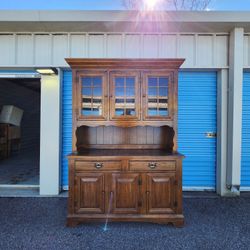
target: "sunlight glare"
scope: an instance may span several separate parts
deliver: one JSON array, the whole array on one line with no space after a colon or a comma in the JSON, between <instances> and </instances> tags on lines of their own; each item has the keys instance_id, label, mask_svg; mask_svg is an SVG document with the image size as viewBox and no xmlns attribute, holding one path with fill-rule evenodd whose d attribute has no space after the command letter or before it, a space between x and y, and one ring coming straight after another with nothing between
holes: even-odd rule
<instances>
[{"instance_id":1,"label":"sunlight glare","mask_svg":"<svg viewBox=\"0 0 250 250\"><path fill-rule=\"evenodd\" d=\"M145 9L148 10L154 10L154 9L159 1L160 0L144 0Z\"/></svg>"}]
</instances>

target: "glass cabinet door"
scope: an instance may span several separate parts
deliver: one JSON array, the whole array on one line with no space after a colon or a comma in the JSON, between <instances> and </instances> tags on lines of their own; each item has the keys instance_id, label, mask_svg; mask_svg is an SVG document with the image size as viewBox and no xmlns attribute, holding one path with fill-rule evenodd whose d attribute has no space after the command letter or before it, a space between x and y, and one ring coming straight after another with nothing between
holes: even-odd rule
<instances>
[{"instance_id":1,"label":"glass cabinet door","mask_svg":"<svg viewBox=\"0 0 250 250\"><path fill-rule=\"evenodd\" d=\"M139 118L140 99L139 96L139 73L130 71L128 72L121 72L123 73L112 72L110 76L111 80L111 91L110 89L111 95L111 119L134 119L138 120Z\"/></svg>"},{"instance_id":2,"label":"glass cabinet door","mask_svg":"<svg viewBox=\"0 0 250 250\"><path fill-rule=\"evenodd\" d=\"M160 73L145 73L143 79L144 87L143 102L144 106L143 111L143 116L144 120L152 120L156 119L158 120L171 119L171 96L172 96L170 92L172 91L170 80L170 76L168 74Z\"/></svg>"},{"instance_id":3,"label":"glass cabinet door","mask_svg":"<svg viewBox=\"0 0 250 250\"><path fill-rule=\"evenodd\" d=\"M86 119L102 119L100 120L106 119L106 99L107 95L105 86L106 78L105 74L86 74L80 76L80 91L79 91L81 95L80 98L80 117Z\"/></svg>"}]
</instances>

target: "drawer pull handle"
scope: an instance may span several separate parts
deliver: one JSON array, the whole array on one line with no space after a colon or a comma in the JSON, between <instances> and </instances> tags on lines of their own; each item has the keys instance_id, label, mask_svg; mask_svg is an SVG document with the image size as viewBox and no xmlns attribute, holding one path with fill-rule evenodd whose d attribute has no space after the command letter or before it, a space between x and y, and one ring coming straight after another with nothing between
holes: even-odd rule
<instances>
[{"instance_id":1,"label":"drawer pull handle","mask_svg":"<svg viewBox=\"0 0 250 250\"><path fill-rule=\"evenodd\" d=\"M95 167L98 169L99 169L103 167L103 163L95 163Z\"/></svg>"},{"instance_id":2,"label":"drawer pull handle","mask_svg":"<svg viewBox=\"0 0 250 250\"><path fill-rule=\"evenodd\" d=\"M153 169L157 167L157 163L155 162L150 162L148 165L149 168Z\"/></svg>"}]
</instances>

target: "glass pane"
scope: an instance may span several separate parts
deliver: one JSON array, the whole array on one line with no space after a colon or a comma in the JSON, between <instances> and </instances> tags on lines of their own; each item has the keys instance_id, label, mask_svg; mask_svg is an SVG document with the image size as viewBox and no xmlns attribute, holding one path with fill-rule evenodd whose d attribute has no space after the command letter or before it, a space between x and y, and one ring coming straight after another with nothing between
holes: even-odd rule
<instances>
[{"instance_id":1,"label":"glass pane","mask_svg":"<svg viewBox=\"0 0 250 250\"><path fill-rule=\"evenodd\" d=\"M135 99L128 98L130 99L126 99L126 103L128 104L135 103Z\"/></svg>"},{"instance_id":2,"label":"glass pane","mask_svg":"<svg viewBox=\"0 0 250 250\"><path fill-rule=\"evenodd\" d=\"M88 116L91 115L92 110L90 109L92 108L83 108L82 111L82 115Z\"/></svg>"},{"instance_id":3,"label":"glass pane","mask_svg":"<svg viewBox=\"0 0 250 250\"><path fill-rule=\"evenodd\" d=\"M124 109L117 109L119 108L115 109L115 114L116 116L120 116L124 115Z\"/></svg>"},{"instance_id":4,"label":"glass pane","mask_svg":"<svg viewBox=\"0 0 250 250\"><path fill-rule=\"evenodd\" d=\"M81 114L84 116L98 116L102 115L102 108L103 110L102 103L102 78L103 77L99 76L94 77L90 76L88 77L83 77L82 80L82 107Z\"/></svg>"},{"instance_id":5,"label":"glass pane","mask_svg":"<svg viewBox=\"0 0 250 250\"><path fill-rule=\"evenodd\" d=\"M86 104L91 103L91 98L82 98L82 102L84 107L86 107L85 103Z\"/></svg>"},{"instance_id":6,"label":"glass pane","mask_svg":"<svg viewBox=\"0 0 250 250\"><path fill-rule=\"evenodd\" d=\"M157 116L157 108L149 108L148 111L148 115L151 116Z\"/></svg>"},{"instance_id":7,"label":"glass pane","mask_svg":"<svg viewBox=\"0 0 250 250\"><path fill-rule=\"evenodd\" d=\"M115 103L125 103L125 100L120 98L116 98Z\"/></svg>"},{"instance_id":8,"label":"glass pane","mask_svg":"<svg viewBox=\"0 0 250 250\"><path fill-rule=\"evenodd\" d=\"M101 98L93 98L93 103L99 104L103 103L102 102Z\"/></svg>"},{"instance_id":9,"label":"glass pane","mask_svg":"<svg viewBox=\"0 0 250 250\"><path fill-rule=\"evenodd\" d=\"M159 80L159 86L166 87L168 86L168 78L164 77L160 77Z\"/></svg>"},{"instance_id":10,"label":"glass pane","mask_svg":"<svg viewBox=\"0 0 250 250\"><path fill-rule=\"evenodd\" d=\"M149 77L148 80L148 116L168 116L168 77Z\"/></svg>"},{"instance_id":11,"label":"glass pane","mask_svg":"<svg viewBox=\"0 0 250 250\"><path fill-rule=\"evenodd\" d=\"M135 96L135 89L131 87L129 89L127 86L126 91L126 96Z\"/></svg>"},{"instance_id":12,"label":"glass pane","mask_svg":"<svg viewBox=\"0 0 250 250\"><path fill-rule=\"evenodd\" d=\"M98 108L93 108L92 113L92 115L96 116L101 115L101 110Z\"/></svg>"},{"instance_id":13,"label":"glass pane","mask_svg":"<svg viewBox=\"0 0 250 250\"><path fill-rule=\"evenodd\" d=\"M93 86L96 87L101 87L102 85L102 77L93 77Z\"/></svg>"},{"instance_id":14,"label":"glass pane","mask_svg":"<svg viewBox=\"0 0 250 250\"><path fill-rule=\"evenodd\" d=\"M100 88L93 88L93 96L99 96L101 99L102 93L102 89Z\"/></svg>"},{"instance_id":15,"label":"glass pane","mask_svg":"<svg viewBox=\"0 0 250 250\"><path fill-rule=\"evenodd\" d=\"M135 109L125 109L125 115L132 116L136 115L135 114Z\"/></svg>"},{"instance_id":16,"label":"glass pane","mask_svg":"<svg viewBox=\"0 0 250 250\"><path fill-rule=\"evenodd\" d=\"M134 88L135 82L135 78L133 77L127 77L126 80L126 84L127 88Z\"/></svg>"},{"instance_id":17,"label":"glass pane","mask_svg":"<svg viewBox=\"0 0 250 250\"><path fill-rule=\"evenodd\" d=\"M120 96L124 96L124 91L125 93L124 88L116 88L115 91L115 96L118 96L116 97Z\"/></svg>"},{"instance_id":18,"label":"glass pane","mask_svg":"<svg viewBox=\"0 0 250 250\"><path fill-rule=\"evenodd\" d=\"M92 89L90 88L82 88L82 94L86 96L92 96Z\"/></svg>"},{"instance_id":19,"label":"glass pane","mask_svg":"<svg viewBox=\"0 0 250 250\"><path fill-rule=\"evenodd\" d=\"M168 112L167 108L160 108L159 111L159 115L162 116L168 116Z\"/></svg>"},{"instance_id":20,"label":"glass pane","mask_svg":"<svg viewBox=\"0 0 250 250\"><path fill-rule=\"evenodd\" d=\"M151 87L149 88L148 89L148 96L157 96L158 92L157 94L157 88Z\"/></svg>"},{"instance_id":21,"label":"glass pane","mask_svg":"<svg viewBox=\"0 0 250 250\"><path fill-rule=\"evenodd\" d=\"M115 86L118 87L124 87L124 77L116 77L115 80Z\"/></svg>"},{"instance_id":22,"label":"glass pane","mask_svg":"<svg viewBox=\"0 0 250 250\"><path fill-rule=\"evenodd\" d=\"M163 103L167 104L168 103L168 99L166 98L161 98L160 100L159 98L159 103L165 104Z\"/></svg>"},{"instance_id":23,"label":"glass pane","mask_svg":"<svg viewBox=\"0 0 250 250\"><path fill-rule=\"evenodd\" d=\"M157 85L157 78L155 77L149 77L148 80L148 86L151 87L156 87Z\"/></svg>"},{"instance_id":24,"label":"glass pane","mask_svg":"<svg viewBox=\"0 0 250 250\"><path fill-rule=\"evenodd\" d=\"M87 116L98 116L102 114L101 111L102 110L97 108L95 109L86 108L82 109L82 115Z\"/></svg>"},{"instance_id":25,"label":"glass pane","mask_svg":"<svg viewBox=\"0 0 250 250\"><path fill-rule=\"evenodd\" d=\"M135 116L135 86L136 80L135 82L135 77L129 77L123 76L125 77L116 77L115 80L115 116L123 116L127 115L128 116Z\"/></svg>"},{"instance_id":26,"label":"glass pane","mask_svg":"<svg viewBox=\"0 0 250 250\"><path fill-rule=\"evenodd\" d=\"M82 80L82 86L85 87L91 87L92 83L92 77L83 77Z\"/></svg>"},{"instance_id":27,"label":"glass pane","mask_svg":"<svg viewBox=\"0 0 250 250\"><path fill-rule=\"evenodd\" d=\"M168 88L166 87L159 87L159 96L168 96Z\"/></svg>"}]
</instances>

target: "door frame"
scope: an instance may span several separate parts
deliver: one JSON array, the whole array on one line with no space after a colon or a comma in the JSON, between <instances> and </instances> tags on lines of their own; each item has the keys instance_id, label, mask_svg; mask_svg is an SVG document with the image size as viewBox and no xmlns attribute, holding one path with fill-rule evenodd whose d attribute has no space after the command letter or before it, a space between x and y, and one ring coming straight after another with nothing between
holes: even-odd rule
<instances>
[{"instance_id":1,"label":"door frame","mask_svg":"<svg viewBox=\"0 0 250 250\"><path fill-rule=\"evenodd\" d=\"M40 84L42 85L41 78L40 74L36 73L32 68L32 70L28 69L23 70L9 69L3 68L5 69L0 69L0 79L38 79L40 80ZM21 189L23 188L28 189L39 188L40 186L40 184L36 185L32 184L0 184L0 188L4 188ZM41 168L39 163L39 167L40 171L38 172L41 172ZM39 129L41 129L41 122L40 125ZM40 109L42 108L40 102ZM41 112L40 110L40 114L41 116ZM40 95L41 97L41 92ZM40 136L41 138L41 133ZM41 154L40 157L41 159Z\"/></svg>"}]
</instances>

